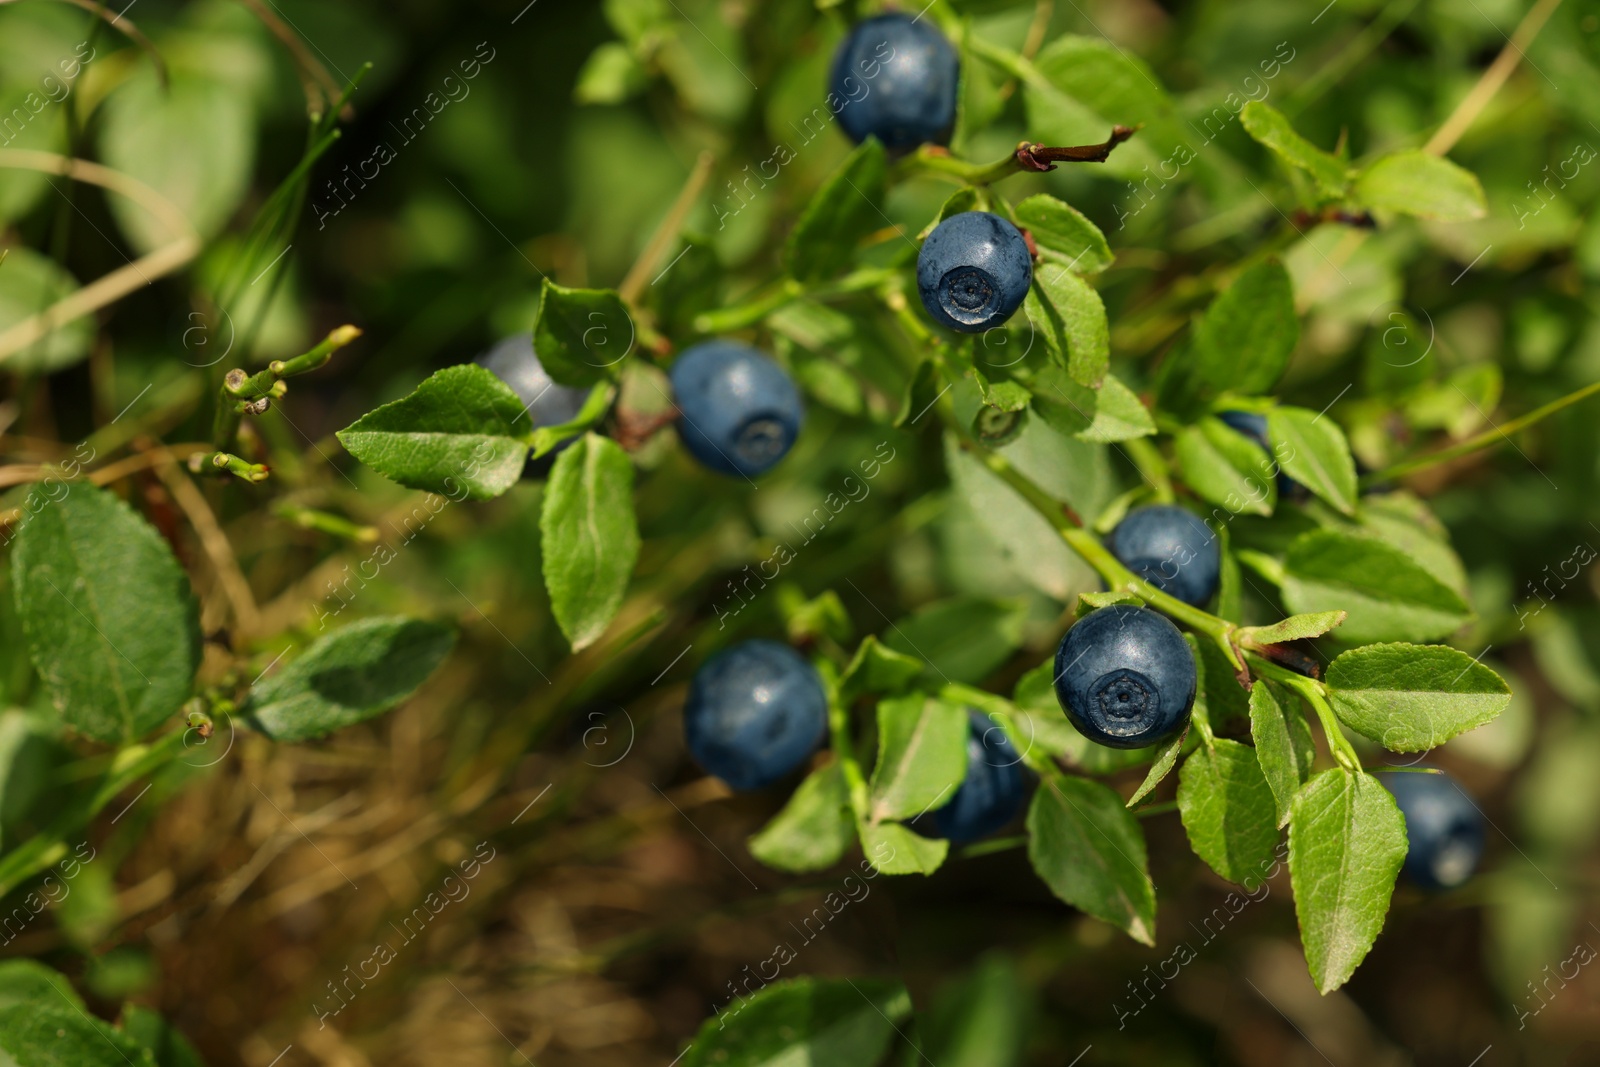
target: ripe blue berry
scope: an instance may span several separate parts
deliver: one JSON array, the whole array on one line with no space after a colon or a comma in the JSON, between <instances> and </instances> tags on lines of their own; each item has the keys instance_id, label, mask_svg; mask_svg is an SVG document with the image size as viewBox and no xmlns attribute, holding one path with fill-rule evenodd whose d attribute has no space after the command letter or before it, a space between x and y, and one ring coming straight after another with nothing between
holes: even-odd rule
<instances>
[{"instance_id":1,"label":"ripe blue berry","mask_svg":"<svg viewBox=\"0 0 1600 1067\"><path fill-rule=\"evenodd\" d=\"M969 709L968 764L965 778L948 803L932 813L937 835L957 843L973 841L995 832L1012 820L1021 807L1023 783L1019 756L1001 727L979 712Z\"/></svg>"},{"instance_id":2,"label":"ripe blue berry","mask_svg":"<svg viewBox=\"0 0 1600 1067\"><path fill-rule=\"evenodd\" d=\"M694 345L682 353L668 372L679 410L678 431L685 446L705 466L725 474L750 477L767 471L787 454L798 435L804 417L801 395L786 371L762 353L741 343L717 340Z\"/></svg>"},{"instance_id":3,"label":"ripe blue berry","mask_svg":"<svg viewBox=\"0 0 1600 1067\"><path fill-rule=\"evenodd\" d=\"M1405 818L1409 847L1403 870L1416 885L1431 891L1451 889L1463 884L1474 872L1482 855L1484 844L1483 818L1469 797L1454 779L1445 774L1393 773L1380 776L1380 780L1391 792Z\"/></svg>"},{"instance_id":4,"label":"ripe blue berry","mask_svg":"<svg viewBox=\"0 0 1600 1067\"><path fill-rule=\"evenodd\" d=\"M1153 744L1175 733L1187 723L1196 694L1197 672L1192 652L1179 630L1166 618L1147 608L1113 604L1082 617L1067 633L1056 652L1055 685L1058 700L1075 728L1091 741L1113 748L1133 748Z\"/></svg>"},{"instance_id":5,"label":"ripe blue berry","mask_svg":"<svg viewBox=\"0 0 1600 1067\"><path fill-rule=\"evenodd\" d=\"M1021 306L1032 282L1032 259L1027 243L1016 227L1006 220L989 212L964 212L945 218L923 244L917 262L917 279L920 296L930 315L942 325L959 332L977 333L1002 324Z\"/></svg>"},{"instance_id":6,"label":"ripe blue berry","mask_svg":"<svg viewBox=\"0 0 1600 1067\"><path fill-rule=\"evenodd\" d=\"M763 788L796 769L818 746L826 730L826 696L816 670L790 646L767 640L750 640L728 647L703 664L692 680L684 712L686 745L704 770L724 780L733 789L742 791Z\"/></svg>"},{"instance_id":7,"label":"ripe blue berry","mask_svg":"<svg viewBox=\"0 0 1600 1067\"><path fill-rule=\"evenodd\" d=\"M576 417L588 396L588 390L559 384L553 381L543 367L535 352L531 333L521 333L506 337L478 357L476 362L500 378L523 402L536 429L568 422ZM576 439L568 439L538 460L530 459L525 466L524 477L541 477L548 473L556 454L570 445Z\"/></svg>"},{"instance_id":8,"label":"ripe blue berry","mask_svg":"<svg viewBox=\"0 0 1600 1067\"><path fill-rule=\"evenodd\" d=\"M830 103L847 135L857 144L874 135L891 151L906 151L927 142L947 145L954 125L960 62L954 49L930 21L901 14L884 14L857 23L836 52L829 79Z\"/></svg>"},{"instance_id":9,"label":"ripe blue berry","mask_svg":"<svg viewBox=\"0 0 1600 1067\"><path fill-rule=\"evenodd\" d=\"M1216 593L1220 572L1220 549L1217 537L1201 519L1179 507L1159 505L1140 508L1129 513L1112 532L1109 547L1116 558L1137 575L1163 591L1191 605L1204 605Z\"/></svg>"}]
</instances>

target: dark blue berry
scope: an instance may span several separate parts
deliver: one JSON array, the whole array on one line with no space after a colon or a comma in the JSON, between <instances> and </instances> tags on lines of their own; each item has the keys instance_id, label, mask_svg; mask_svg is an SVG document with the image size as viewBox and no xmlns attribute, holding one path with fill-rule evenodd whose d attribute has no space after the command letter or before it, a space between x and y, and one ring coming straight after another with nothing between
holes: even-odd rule
<instances>
[{"instance_id":1,"label":"dark blue berry","mask_svg":"<svg viewBox=\"0 0 1600 1067\"><path fill-rule=\"evenodd\" d=\"M1483 818L1476 806L1458 783L1447 774L1408 773L1383 774L1379 779L1393 795L1405 819L1409 846L1404 866L1405 874L1419 887L1432 891L1451 889L1463 884L1476 870L1484 848Z\"/></svg>"},{"instance_id":2,"label":"dark blue berry","mask_svg":"<svg viewBox=\"0 0 1600 1067\"><path fill-rule=\"evenodd\" d=\"M857 144L874 135L891 151L906 151L927 142L947 145L954 125L960 64L956 52L929 20L901 14L886 14L870 18L856 25L837 50L829 78L830 107L836 111L842 129Z\"/></svg>"},{"instance_id":3,"label":"dark blue berry","mask_svg":"<svg viewBox=\"0 0 1600 1067\"><path fill-rule=\"evenodd\" d=\"M930 315L944 326L959 332L978 333L1002 324L1022 305L1032 281L1032 259L1027 243L1016 227L1006 220L989 212L966 212L947 217L923 243L917 262L917 279L920 296Z\"/></svg>"},{"instance_id":4,"label":"dark blue berry","mask_svg":"<svg viewBox=\"0 0 1600 1067\"><path fill-rule=\"evenodd\" d=\"M1236 410L1230 410L1218 413L1220 420L1241 434L1254 441L1264 449L1274 467L1278 466L1276 453L1268 437L1266 416L1260 413ZM1280 498L1301 499L1309 495L1302 485L1287 476L1279 468L1275 480Z\"/></svg>"},{"instance_id":5,"label":"dark blue berry","mask_svg":"<svg viewBox=\"0 0 1600 1067\"><path fill-rule=\"evenodd\" d=\"M535 352L531 333L521 333L506 337L478 357L476 362L497 376L522 400L535 428L559 425L575 419L589 394L587 389L562 385L553 381L543 367ZM574 442L572 437L538 460L528 459L523 477L544 477L553 464L555 455Z\"/></svg>"},{"instance_id":6,"label":"dark blue berry","mask_svg":"<svg viewBox=\"0 0 1600 1067\"><path fill-rule=\"evenodd\" d=\"M819 745L827 729L827 710L825 693L815 669L790 646L767 640L750 640L728 647L703 664L692 680L684 712L686 745L698 764L736 790L753 790L769 785L795 770Z\"/></svg>"},{"instance_id":7,"label":"dark blue berry","mask_svg":"<svg viewBox=\"0 0 1600 1067\"><path fill-rule=\"evenodd\" d=\"M1235 410L1231 410L1218 413L1220 420L1241 434L1255 441L1270 453L1271 448L1268 442L1266 416L1260 413Z\"/></svg>"},{"instance_id":8,"label":"dark blue berry","mask_svg":"<svg viewBox=\"0 0 1600 1067\"><path fill-rule=\"evenodd\" d=\"M786 371L762 353L741 343L717 340L694 345L682 353L672 367L669 374L679 412L678 431L685 446L704 465L723 474L750 477L765 472L789 453L803 422L803 407L800 393Z\"/></svg>"},{"instance_id":9,"label":"dark blue berry","mask_svg":"<svg viewBox=\"0 0 1600 1067\"><path fill-rule=\"evenodd\" d=\"M1109 547L1118 560L1137 575L1163 591L1191 605L1203 605L1216 593L1220 572L1220 549L1217 537L1201 519L1179 507L1159 505L1139 508L1129 513L1112 532Z\"/></svg>"},{"instance_id":10,"label":"dark blue berry","mask_svg":"<svg viewBox=\"0 0 1600 1067\"><path fill-rule=\"evenodd\" d=\"M1024 786L1019 755L1001 727L981 713L969 708L968 764L965 778L948 803L932 813L937 835L957 843L973 841L993 833L1011 821L1021 807Z\"/></svg>"},{"instance_id":11,"label":"dark blue berry","mask_svg":"<svg viewBox=\"0 0 1600 1067\"><path fill-rule=\"evenodd\" d=\"M1113 604L1082 617L1067 633L1056 652L1055 685L1058 700L1075 728L1091 741L1113 748L1132 748L1150 745L1170 736L1187 724L1196 694L1197 673L1193 655L1182 634L1169 620L1148 608Z\"/></svg>"}]
</instances>

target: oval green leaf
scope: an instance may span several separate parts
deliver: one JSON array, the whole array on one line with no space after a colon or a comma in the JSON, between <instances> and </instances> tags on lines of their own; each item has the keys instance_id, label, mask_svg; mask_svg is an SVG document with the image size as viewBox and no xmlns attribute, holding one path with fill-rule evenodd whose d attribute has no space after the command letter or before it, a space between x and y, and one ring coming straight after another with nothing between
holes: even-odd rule
<instances>
[{"instance_id":1,"label":"oval green leaf","mask_svg":"<svg viewBox=\"0 0 1600 1067\"><path fill-rule=\"evenodd\" d=\"M1458 735L1494 720L1510 703L1510 687L1496 672L1459 650L1445 646L1393 643L1372 645L1343 653L1329 667L1326 680L1333 709L1342 723L1394 752L1415 752L1433 748Z\"/></svg>"},{"instance_id":2,"label":"oval green leaf","mask_svg":"<svg viewBox=\"0 0 1600 1067\"><path fill-rule=\"evenodd\" d=\"M128 742L150 732L177 711L189 694L200 651L196 614L186 576L165 540L139 515L109 491L79 483L66 483L64 497L43 504L22 519L13 558L16 603L32 660L63 719L88 737L105 742ZM37 489L29 502L42 500Z\"/></svg>"},{"instance_id":3,"label":"oval green leaf","mask_svg":"<svg viewBox=\"0 0 1600 1067\"><path fill-rule=\"evenodd\" d=\"M317 640L294 660L254 685L245 708L254 725L273 740L293 742L319 738L346 726L369 719L401 703L426 681L454 646L455 628L422 620L384 617L361 620Z\"/></svg>"}]
</instances>

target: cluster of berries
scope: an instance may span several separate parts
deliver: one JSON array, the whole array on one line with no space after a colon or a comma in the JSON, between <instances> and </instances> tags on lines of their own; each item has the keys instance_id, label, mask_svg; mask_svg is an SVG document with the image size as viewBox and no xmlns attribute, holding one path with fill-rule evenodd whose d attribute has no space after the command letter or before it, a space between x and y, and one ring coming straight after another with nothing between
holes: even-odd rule
<instances>
[{"instance_id":1,"label":"cluster of berries","mask_svg":"<svg viewBox=\"0 0 1600 1067\"><path fill-rule=\"evenodd\" d=\"M794 649L770 640L748 640L712 656L694 676L684 713L687 747L702 767L738 790L757 790L783 779L807 761L828 733L827 698L818 672ZM1167 617L1142 606L1112 605L1089 613L1065 634L1055 656L1055 692L1070 723L1089 740L1113 748L1142 748L1170 738L1187 727L1196 696L1197 670L1189 644ZM858 143L874 136L894 154L948 141L955 122L959 59L949 43L927 20L887 13L859 23L840 46L830 74L830 90L843 101L839 125ZM768 356L743 343L720 339L695 344L680 355L670 369L682 444L702 465L726 475L752 477L767 471L789 453L804 420L800 392L786 371ZM976 334L1002 325L1020 308L1032 284L1033 252L1016 225L994 213L974 211L946 216L924 241L915 270L919 294L930 317L949 330ZM1217 593L1221 564L1218 539L1202 519L1178 507L1161 505L1135 509L1112 531L1108 547L1131 572L1178 600L1199 607ZM1407 820L1411 846L1406 869L1418 885L1435 889L1457 886L1473 872L1484 845L1481 815L1457 784L1442 774L1395 774L1385 776ZM1021 758L1002 728L971 708L964 782L946 805L929 814L933 832L954 842L969 841L995 832L1017 817L1025 787ZM526 334L509 338L479 359L523 399L536 427L573 420L587 394L551 381ZM1270 449L1263 414L1229 410L1220 416L1230 427ZM858 95L857 72L872 69L869 91ZM1289 496L1299 486L1279 473L1279 493ZM538 477L548 470L548 458L528 470Z\"/></svg>"}]
</instances>

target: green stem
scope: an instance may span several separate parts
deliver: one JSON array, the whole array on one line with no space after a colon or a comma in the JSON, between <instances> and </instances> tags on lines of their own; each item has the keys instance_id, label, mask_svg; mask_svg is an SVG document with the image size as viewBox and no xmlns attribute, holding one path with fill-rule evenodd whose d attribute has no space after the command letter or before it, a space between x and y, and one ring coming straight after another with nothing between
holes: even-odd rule
<instances>
[{"instance_id":1,"label":"green stem","mask_svg":"<svg viewBox=\"0 0 1600 1067\"><path fill-rule=\"evenodd\" d=\"M1247 656L1252 670L1259 676L1278 681L1299 693L1314 710L1329 744L1330 751L1341 765L1352 771L1362 770L1360 758L1345 735L1327 698L1325 686L1319 681L1294 672L1254 652L1248 652Z\"/></svg>"},{"instance_id":2,"label":"green stem","mask_svg":"<svg viewBox=\"0 0 1600 1067\"><path fill-rule=\"evenodd\" d=\"M1223 651L1233 666L1243 668L1232 642L1236 625L1176 599L1130 572L1092 533L1075 523L1064 513L1061 505L1035 483L1016 469L1002 456L983 447L962 434L962 445L1022 496L1024 500L1053 525L1070 547L1102 576L1110 589L1132 592L1156 609L1183 623L1192 630L1210 637Z\"/></svg>"},{"instance_id":3,"label":"green stem","mask_svg":"<svg viewBox=\"0 0 1600 1067\"><path fill-rule=\"evenodd\" d=\"M307 352L285 361L272 361L268 368L280 379L300 375L317 369L329 362L333 353L361 336L362 332L358 327L346 324L334 329L317 345Z\"/></svg>"},{"instance_id":4,"label":"green stem","mask_svg":"<svg viewBox=\"0 0 1600 1067\"><path fill-rule=\"evenodd\" d=\"M209 454L209 458L203 453L197 453L191 458L190 465L192 473L200 473L209 470L215 473L229 473L247 482L258 483L266 480L270 475L270 468L263 464L252 464L243 458L221 451Z\"/></svg>"},{"instance_id":5,"label":"green stem","mask_svg":"<svg viewBox=\"0 0 1600 1067\"><path fill-rule=\"evenodd\" d=\"M1008 49L991 43L974 34L968 34L967 45L973 53L1005 71L1010 77L1025 84L1037 86L1048 83L1031 61Z\"/></svg>"},{"instance_id":6,"label":"green stem","mask_svg":"<svg viewBox=\"0 0 1600 1067\"><path fill-rule=\"evenodd\" d=\"M970 859L1026 846L1029 840L1027 835L1015 835L978 842L960 849L956 854L960 859Z\"/></svg>"},{"instance_id":7,"label":"green stem","mask_svg":"<svg viewBox=\"0 0 1600 1067\"><path fill-rule=\"evenodd\" d=\"M1360 479L1361 486L1365 488L1441 464L1509 439L1510 435L1528 427L1557 412L1600 392L1600 382L1594 382L1506 423L1483 432L1455 445L1406 460L1380 471L1367 474Z\"/></svg>"},{"instance_id":8,"label":"green stem","mask_svg":"<svg viewBox=\"0 0 1600 1067\"><path fill-rule=\"evenodd\" d=\"M918 171L951 177L961 182L972 185L987 185L1019 172L1020 168L1015 152L989 163L977 163L957 157L942 147L925 144L897 165L896 176L903 177Z\"/></svg>"},{"instance_id":9,"label":"green stem","mask_svg":"<svg viewBox=\"0 0 1600 1067\"><path fill-rule=\"evenodd\" d=\"M785 279L774 287L745 303L726 308L697 315L692 324L695 331L702 334L720 334L753 326L775 311L801 298L805 292L801 284L791 279Z\"/></svg>"},{"instance_id":10,"label":"green stem","mask_svg":"<svg viewBox=\"0 0 1600 1067\"><path fill-rule=\"evenodd\" d=\"M24 882L65 858L70 850L69 840L80 835L89 821L126 788L169 762L184 750L185 731L174 731L148 744L134 744L118 751L107 774L92 791L78 792L65 806L48 828L30 837L0 859L0 897L5 896Z\"/></svg>"},{"instance_id":11,"label":"green stem","mask_svg":"<svg viewBox=\"0 0 1600 1067\"><path fill-rule=\"evenodd\" d=\"M224 377L214 423L213 442L219 450L227 448L232 442L238 430L240 417L248 411L260 414L266 410L265 401L283 396L287 389L281 380L318 369L330 361L333 353L361 336L362 331L353 325L344 325L334 329L312 349L287 361L274 360L264 369L250 376L241 369L230 370Z\"/></svg>"},{"instance_id":12,"label":"green stem","mask_svg":"<svg viewBox=\"0 0 1600 1067\"><path fill-rule=\"evenodd\" d=\"M303 529L315 530L359 543L375 543L379 537L379 531L375 526L357 524L344 517L319 510L283 502L274 507L274 514Z\"/></svg>"},{"instance_id":13,"label":"green stem","mask_svg":"<svg viewBox=\"0 0 1600 1067\"><path fill-rule=\"evenodd\" d=\"M552 451L564 441L586 432L601 421L609 410L617 392L616 384L603 381L592 387L577 415L570 422L532 429L523 438L531 448L531 458L538 459Z\"/></svg>"},{"instance_id":14,"label":"green stem","mask_svg":"<svg viewBox=\"0 0 1600 1067\"><path fill-rule=\"evenodd\" d=\"M849 709L838 700L837 684L834 678L834 684L829 685L829 704L828 715L831 749L839 763L846 782L852 811L858 822L866 821L868 815L869 799L868 786L863 771L856 757L850 728Z\"/></svg>"},{"instance_id":15,"label":"green stem","mask_svg":"<svg viewBox=\"0 0 1600 1067\"><path fill-rule=\"evenodd\" d=\"M1165 461L1154 444L1146 438L1134 438L1121 442L1121 446L1146 482L1152 487L1159 503L1172 504L1175 499L1171 478Z\"/></svg>"}]
</instances>

